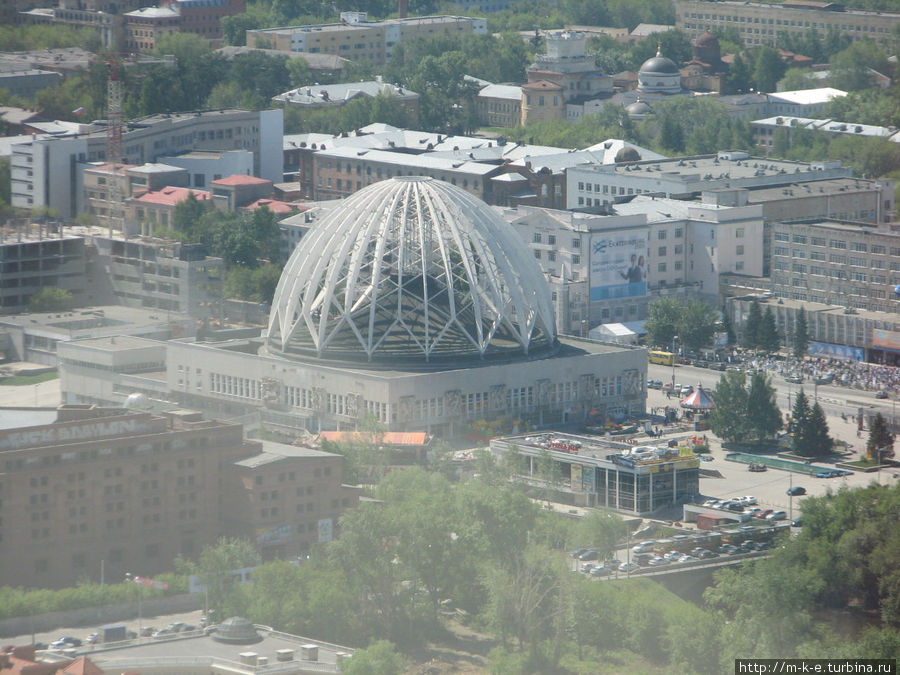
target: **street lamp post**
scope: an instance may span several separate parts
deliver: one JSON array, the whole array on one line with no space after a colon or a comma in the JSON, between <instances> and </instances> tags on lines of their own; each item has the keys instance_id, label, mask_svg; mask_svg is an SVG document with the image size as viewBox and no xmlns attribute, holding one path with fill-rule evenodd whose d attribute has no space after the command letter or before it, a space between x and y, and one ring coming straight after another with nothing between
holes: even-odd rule
<instances>
[{"instance_id":1,"label":"street lamp post","mask_svg":"<svg viewBox=\"0 0 900 675\"><path fill-rule=\"evenodd\" d=\"M793 486L792 482L793 472L789 472L789 478L790 480L788 493L789 499L789 518L792 524L793 522Z\"/></svg>"},{"instance_id":2,"label":"street lamp post","mask_svg":"<svg viewBox=\"0 0 900 675\"><path fill-rule=\"evenodd\" d=\"M676 354L676 344L678 340L678 336L674 335L672 338L672 391L677 397L677 392L674 392L675 386L675 376Z\"/></svg>"}]
</instances>

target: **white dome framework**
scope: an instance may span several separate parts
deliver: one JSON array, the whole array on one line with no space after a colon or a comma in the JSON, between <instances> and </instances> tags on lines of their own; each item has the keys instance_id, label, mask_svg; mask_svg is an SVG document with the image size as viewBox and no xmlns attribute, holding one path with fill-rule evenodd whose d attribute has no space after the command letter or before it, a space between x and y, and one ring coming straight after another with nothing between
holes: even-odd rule
<instances>
[{"instance_id":1,"label":"white dome framework","mask_svg":"<svg viewBox=\"0 0 900 675\"><path fill-rule=\"evenodd\" d=\"M511 357L556 347L554 319L548 286L531 252L514 230L484 203L456 186L426 177L399 177L379 182L352 195L319 222L300 242L284 269L274 296L267 338L268 349L285 355L403 365L442 363L466 358Z\"/></svg>"}]
</instances>

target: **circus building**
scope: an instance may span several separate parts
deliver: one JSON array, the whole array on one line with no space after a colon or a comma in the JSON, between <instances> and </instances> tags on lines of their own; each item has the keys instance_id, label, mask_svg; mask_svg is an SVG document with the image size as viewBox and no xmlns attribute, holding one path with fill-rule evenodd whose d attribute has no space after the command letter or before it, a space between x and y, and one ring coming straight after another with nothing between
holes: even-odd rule
<instances>
[{"instance_id":1,"label":"circus building","mask_svg":"<svg viewBox=\"0 0 900 675\"><path fill-rule=\"evenodd\" d=\"M475 420L507 421L510 427L582 420L587 411L600 407L626 415L639 415L645 408L646 355L642 349L557 335L551 293L534 255L510 225L476 197L455 186L431 178L404 176L378 182L350 196L317 223L294 250L275 291L267 330L257 337L215 342L180 341L156 344L166 363L166 396L181 404L226 414L257 412L312 431L356 429L364 419L376 419L391 431L423 431L443 437L465 433ZM79 391L64 391L67 400L79 401Z\"/></svg>"}]
</instances>

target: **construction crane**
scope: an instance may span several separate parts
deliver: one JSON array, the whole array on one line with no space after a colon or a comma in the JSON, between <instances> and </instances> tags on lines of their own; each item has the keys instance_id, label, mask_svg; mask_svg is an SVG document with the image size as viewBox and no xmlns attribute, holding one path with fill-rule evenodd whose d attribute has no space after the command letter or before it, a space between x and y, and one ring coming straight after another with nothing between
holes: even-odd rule
<instances>
[{"instance_id":1,"label":"construction crane","mask_svg":"<svg viewBox=\"0 0 900 675\"><path fill-rule=\"evenodd\" d=\"M107 214L110 240L116 223L125 237L123 192L121 182L121 164L124 164L122 106L121 81L119 75L119 59L113 55L108 58L107 62L109 69L107 88L107 150L106 157L111 169L111 174L108 186L108 205Z\"/></svg>"}]
</instances>

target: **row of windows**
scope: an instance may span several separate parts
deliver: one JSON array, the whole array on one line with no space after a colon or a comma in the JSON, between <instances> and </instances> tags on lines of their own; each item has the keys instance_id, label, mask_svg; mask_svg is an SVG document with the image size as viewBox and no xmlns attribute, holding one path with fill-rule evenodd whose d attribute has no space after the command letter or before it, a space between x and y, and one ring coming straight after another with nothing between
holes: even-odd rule
<instances>
[{"instance_id":1,"label":"row of windows","mask_svg":"<svg viewBox=\"0 0 900 675\"><path fill-rule=\"evenodd\" d=\"M737 23L748 23L781 26L785 28L812 28L824 31L830 28L838 30L880 33L890 33L890 25L876 25L862 24L858 25L816 21L787 19L768 17L755 17L735 15L726 15L695 13L686 13L684 18Z\"/></svg>"}]
</instances>

